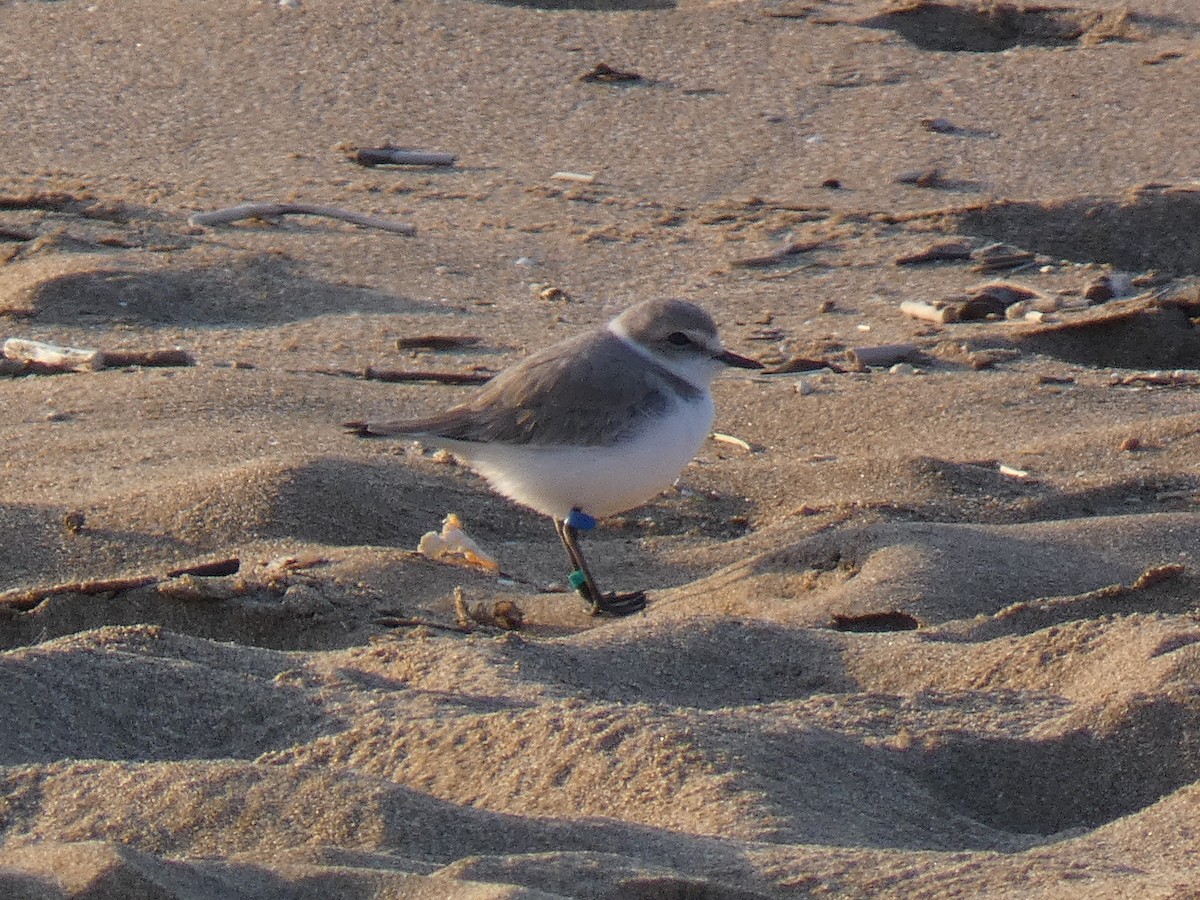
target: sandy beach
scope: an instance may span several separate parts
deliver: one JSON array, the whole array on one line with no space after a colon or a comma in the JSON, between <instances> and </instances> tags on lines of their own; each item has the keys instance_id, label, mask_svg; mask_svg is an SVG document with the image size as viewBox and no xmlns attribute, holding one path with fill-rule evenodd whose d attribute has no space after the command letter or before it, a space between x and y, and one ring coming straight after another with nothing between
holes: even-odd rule
<instances>
[{"instance_id":1,"label":"sandy beach","mask_svg":"<svg viewBox=\"0 0 1200 900\"><path fill-rule=\"evenodd\" d=\"M1029 6L901 0L529 0L285 0L0 0L0 337L98 351L80 371L22 361L12 342L0 369L0 895L17 898L352 898L1187 897L1197 893L1200 821L1200 407L1200 141L1200 12L1187 0ZM711 311L729 348L768 365L717 380L715 432L670 491L588 534L585 549L601 584L650 593L645 613L598 619L566 588L567 562L548 520L506 502L454 460L403 441L357 441L340 422L425 415L462 401L504 366L655 295L684 297ZM453 512L504 573L423 557L417 543ZM299 211L206 225L190 217L245 203L308 205L413 227L410 235ZM454 155L453 166L361 165L358 151L386 146Z\"/></svg>"}]
</instances>

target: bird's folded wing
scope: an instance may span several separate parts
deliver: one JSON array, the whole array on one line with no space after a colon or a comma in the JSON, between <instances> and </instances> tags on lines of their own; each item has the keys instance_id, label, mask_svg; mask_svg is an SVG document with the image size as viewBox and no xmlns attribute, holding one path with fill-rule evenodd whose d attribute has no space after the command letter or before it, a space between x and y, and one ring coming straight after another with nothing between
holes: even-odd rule
<instances>
[{"instance_id":1,"label":"bird's folded wing","mask_svg":"<svg viewBox=\"0 0 1200 900\"><path fill-rule=\"evenodd\" d=\"M470 401L430 418L387 423L347 423L348 428L364 436L392 436L403 435L439 437L455 441L547 446L605 446L620 442L644 426L646 419L667 409L674 401L673 391L692 389L663 367L652 365L607 331L585 334L531 356L496 376Z\"/></svg>"}]
</instances>

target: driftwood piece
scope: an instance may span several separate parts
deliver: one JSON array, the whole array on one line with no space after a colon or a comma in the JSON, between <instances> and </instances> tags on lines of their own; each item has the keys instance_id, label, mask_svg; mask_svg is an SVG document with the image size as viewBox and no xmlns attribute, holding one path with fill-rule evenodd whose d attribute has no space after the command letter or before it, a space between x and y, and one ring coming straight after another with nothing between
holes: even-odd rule
<instances>
[{"instance_id":1,"label":"driftwood piece","mask_svg":"<svg viewBox=\"0 0 1200 900\"><path fill-rule=\"evenodd\" d=\"M967 241L949 241L935 243L919 251L895 258L894 264L900 266L915 265L938 262L965 261L971 259L972 247Z\"/></svg>"},{"instance_id":2,"label":"driftwood piece","mask_svg":"<svg viewBox=\"0 0 1200 900\"><path fill-rule=\"evenodd\" d=\"M398 165L448 167L454 166L457 161L457 156L451 153L414 150L386 146L378 148L361 148L356 151L353 161L363 166L372 167L378 165Z\"/></svg>"},{"instance_id":3,"label":"driftwood piece","mask_svg":"<svg viewBox=\"0 0 1200 900\"><path fill-rule=\"evenodd\" d=\"M21 338L8 338L3 345L3 353L6 358L46 367L59 371L96 371L105 367L104 355L100 350L65 347Z\"/></svg>"},{"instance_id":4,"label":"driftwood piece","mask_svg":"<svg viewBox=\"0 0 1200 900\"><path fill-rule=\"evenodd\" d=\"M364 227L373 228L408 236L414 235L417 231L412 225L329 206L300 203L247 203L231 207L194 214L188 218L189 225L206 227L230 223L249 218L270 218L286 215L310 215L336 219Z\"/></svg>"},{"instance_id":5,"label":"driftwood piece","mask_svg":"<svg viewBox=\"0 0 1200 900\"><path fill-rule=\"evenodd\" d=\"M952 305L941 304L918 301L903 301L900 305L900 311L908 316L937 324L946 324L958 321L958 309Z\"/></svg>"},{"instance_id":6,"label":"driftwood piece","mask_svg":"<svg viewBox=\"0 0 1200 900\"><path fill-rule=\"evenodd\" d=\"M975 262L974 269L982 273L990 273L1005 270L1014 270L1027 267L1036 263L1036 256L1032 253L1023 249L1002 243L997 242L978 248L972 252L971 257Z\"/></svg>"},{"instance_id":7,"label":"driftwood piece","mask_svg":"<svg viewBox=\"0 0 1200 900\"><path fill-rule=\"evenodd\" d=\"M561 170L552 174L550 178L554 180L565 181L583 184L593 184L596 180L596 176L591 173L584 173Z\"/></svg>"},{"instance_id":8,"label":"driftwood piece","mask_svg":"<svg viewBox=\"0 0 1200 900\"><path fill-rule=\"evenodd\" d=\"M93 349L64 347L21 338L10 338L3 343L3 356L0 360L0 375L49 374L79 371L96 371L106 368L118 368L128 366L189 366L193 361L186 351L175 349L143 351L104 351Z\"/></svg>"},{"instance_id":9,"label":"driftwood piece","mask_svg":"<svg viewBox=\"0 0 1200 900\"><path fill-rule=\"evenodd\" d=\"M910 360L919 348L915 343L898 343L855 348L845 351L852 364L863 367L884 367L893 365L899 362Z\"/></svg>"},{"instance_id":10,"label":"driftwood piece","mask_svg":"<svg viewBox=\"0 0 1200 900\"><path fill-rule=\"evenodd\" d=\"M839 367L834 366L826 359L801 356L793 356L778 365L763 370L762 374L766 375L787 374L815 371L826 368L832 368L836 371L840 371Z\"/></svg>"},{"instance_id":11,"label":"driftwood piece","mask_svg":"<svg viewBox=\"0 0 1200 900\"><path fill-rule=\"evenodd\" d=\"M194 365L191 357L186 351L178 349L165 349L163 350L137 351L103 351L103 359L105 367L112 368L119 368L129 366L162 367L182 367Z\"/></svg>"}]
</instances>

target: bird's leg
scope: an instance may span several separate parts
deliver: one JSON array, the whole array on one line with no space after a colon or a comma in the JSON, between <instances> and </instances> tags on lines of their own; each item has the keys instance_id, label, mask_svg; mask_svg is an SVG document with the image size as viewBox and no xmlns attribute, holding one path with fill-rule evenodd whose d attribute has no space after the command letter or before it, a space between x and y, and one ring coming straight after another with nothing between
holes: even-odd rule
<instances>
[{"instance_id":1,"label":"bird's leg","mask_svg":"<svg viewBox=\"0 0 1200 900\"><path fill-rule=\"evenodd\" d=\"M584 600L592 604L594 612L597 609L602 597L587 566L577 542L577 530L565 522L555 519L556 530L569 556L573 569L570 580L572 585Z\"/></svg>"},{"instance_id":2,"label":"bird's leg","mask_svg":"<svg viewBox=\"0 0 1200 900\"><path fill-rule=\"evenodd\" d=\"M578 529L567 520L554 519L555 527L574 568L569 580L571 584L585 601L591 605L591 611L594 616L605 614L617 616L629 615L640 611L645 608L647 600L643 591L624 594L610 593L606 595L600 591L588 568L577 540Z\"/></svg>"}]
</instances>

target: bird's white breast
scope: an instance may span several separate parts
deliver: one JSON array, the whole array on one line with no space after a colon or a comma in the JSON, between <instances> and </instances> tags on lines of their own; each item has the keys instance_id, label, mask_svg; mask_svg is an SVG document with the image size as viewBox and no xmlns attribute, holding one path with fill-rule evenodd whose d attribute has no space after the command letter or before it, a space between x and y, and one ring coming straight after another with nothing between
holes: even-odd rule
<instances>
[{"instance_id":1,"label":"bird's white breast","mask_svg":"<svg viewBox=\"0 0 1200 900\"><path fill-rule=\"evenodd\" d=\"M487 444L457 445L452 449L461 459L490 482L494 489L516 502L549 516L563 520L575 507L598 519L644 504L671 485L695 454L711 429L715 411L710 393L706 390L693 400L680 400L660 416L648 421L646 427L629 441L605 447L582 447Z\"/></svg>"}]
</instances>

